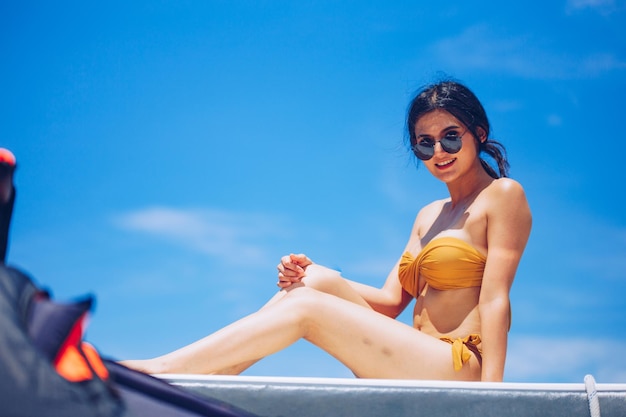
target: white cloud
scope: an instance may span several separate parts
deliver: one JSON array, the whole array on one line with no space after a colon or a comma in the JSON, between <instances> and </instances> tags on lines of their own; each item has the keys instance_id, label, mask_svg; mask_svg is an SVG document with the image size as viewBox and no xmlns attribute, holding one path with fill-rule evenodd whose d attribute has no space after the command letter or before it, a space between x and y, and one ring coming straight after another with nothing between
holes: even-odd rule
<instances>
[{"instance_id":1,"label":"white cloud","mask_svg":"<svg viewBox=\"0 0 626 417\"><path fill-rule=\"evenodd\" d=\"M607 383L622 382L626 371L626 357L620 353L626 349L626 341L613 339L587 338L565 338L529 336L525 337L511 337L507 356L506 379L510 381L555 382L582 382L585 374L592 374L598 382Z\"/></svg>"},{"instance_id":2,"label":"white cloud","mask_svg":"<svg viewBox=\"0 0 626 417\"><path fill-rule=\"evenodd\" d=\"M626 61L620 60L613 55L608 53L598 53L584 58L580 64L579 62L581 75L598 76L604 73L614 70L622 70L626 69Z\"/></svg>"},{"instance_id":3,"label":"white cloud","mask_svg":"<svg viewBox=\"0 0 626 417\"><path fill-rule=\"evenodd\" d=\"M149 234L189 248L199 252L218 257L228 262L241 263L242 259L248 264L261 262L265 260L266 250L261 242L272 237L284 236L287 232L285 221L272 216L253 213L237 213L220 210L208 209L179 209L164 207L153 207L134 211L117 216L114 220L115 224L123 229Z\"/></svg>"},{"instance_id":4,"label":"white cloud","mask_svg":"<svg viewBox=\"0 0 626 417\"><path fill-rule=\"evenodd\" d=\"M596 11L601 14L606 15L616 12L623 9L624 7L623 1L609 0L568 0L566 7L567 14L579 11L590 9Z\"/></svg>"},{"instance_id":5,"label":"white cloud","mask_svg":"<svg viewBox=\"0 0 626 417\"><path fill-rule=\"evenodd\" d=\"M549 45L543 45L542 41L531 35L511 35L496 33L485 25L476 25L468 28L457 36L442 39L433 45L433 54L448 67L459 71L470 69L491 72L503 72L519 77L535 79L551 79L560 78L571 79L596 77L611 71L626 69L626 61L620 59L610 52L601 52L580 56L569 55L562 52L553 52L548 49Z\"/></svg>"},{"instance_id":6,"label":"white cloud","mask_svg":"<svg viewBox=\"0 0 626 417\"><path fill-rule=\"evenodd\" d=\"M568 7L573 9L590 8L604 7L614 5L614 0L568 0L567 5Z\"/></svg>"}]
</instances>

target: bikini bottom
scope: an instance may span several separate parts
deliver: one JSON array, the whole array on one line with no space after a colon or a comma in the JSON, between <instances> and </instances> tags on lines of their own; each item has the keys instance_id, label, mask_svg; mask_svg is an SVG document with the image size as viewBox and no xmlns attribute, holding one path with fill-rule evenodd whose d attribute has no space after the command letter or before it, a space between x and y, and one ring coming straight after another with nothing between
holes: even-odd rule
<instances>
[{"instance_id":1,"label":"bikini bottom","mask_svg":"<svg viewBox=\"0 0 626 417\"><path fill-rule=\"evenodd\" d=\"M469 361L473 352L479 361L482 361L482 352L478 345L482 342L479 334L471 334L465 337L453 339L445 337L439 339L452 345L452 358L455 371L460 371L465 363Z\"/></svg>"}]
</instances>

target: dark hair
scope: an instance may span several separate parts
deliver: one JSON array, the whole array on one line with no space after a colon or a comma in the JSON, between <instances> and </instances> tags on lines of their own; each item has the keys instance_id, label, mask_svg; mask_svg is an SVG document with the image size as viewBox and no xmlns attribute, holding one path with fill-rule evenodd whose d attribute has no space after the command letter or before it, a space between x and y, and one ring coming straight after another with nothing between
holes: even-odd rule
<instances>
[{"instance_id":1,"label":"dark hair","mask_svg":"<svg viewBox=\"0 0 626 417\"><path fill-rule=\"evenodd\" d=\"M490 132L490 125L484 108L473 92L465 86L455 81L443 81L422 88L411 102L408 109L406 122L408 145L412 148L416 144L415 125L420 117L431 111L439 109L447 111L465 125L475 138L479 139L478 128L483 129L486 139L483 143L478 140L479 146L479 154L483 152L490 156L497 163L499 175L486 160L480 157L481 165L492 178L508 177L509 165L506 156L506 150L502 144L489 138Z\"/></svg>"}]
</instances>

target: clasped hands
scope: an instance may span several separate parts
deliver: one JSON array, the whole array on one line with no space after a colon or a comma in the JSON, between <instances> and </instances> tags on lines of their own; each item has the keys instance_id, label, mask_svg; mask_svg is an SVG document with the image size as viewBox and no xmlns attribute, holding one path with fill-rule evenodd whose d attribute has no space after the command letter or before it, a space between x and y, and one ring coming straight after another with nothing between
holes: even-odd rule
<instances>
[{"instance_id":1,"label":"clasped hands","mask_svg":"<svg viewBox=\"0 0 626 417\"><path fill-rule=\"evenodd\" d=\"M278 280L277 284L279 288L283 289L288 287L295 283L299 283L304 278L306 274L305 272L308 266L312 265L313 263L305 254L291 254L282 257L280 263L277 267L278 271Z\"/></svg>"}]
</instances>

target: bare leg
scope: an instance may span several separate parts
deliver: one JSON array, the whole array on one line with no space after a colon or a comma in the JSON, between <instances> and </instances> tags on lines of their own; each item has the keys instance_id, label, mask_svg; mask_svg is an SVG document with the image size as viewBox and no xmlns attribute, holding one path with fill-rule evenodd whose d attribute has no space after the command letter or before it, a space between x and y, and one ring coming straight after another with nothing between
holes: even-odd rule
<instances>
[{"instance_id":1,"label":"bare leg","mask_svg":"<svg viewBox=\"0 0 626 417\"><path fill-rule=\"evenodd\" d=\"M319 265L315 265L308 268L309 275L302 280L300 284L295 284L278 292L261 308L266 308L281 300L291 291L297 288L305 287L314 289L343 299L365 307L370 308L367 302L358 293L347 280L336 271ZM217 372L223 375L236 375L242 373L251 366L255 364L258 360L252 360Z\"/></svg>"},{"instance_id":2,"label":"bare leg","mask_svg":"<svg viewBox=\"0 0 626 417\"><path fill-rule=\"evenodd\" d=\"M391 378L456 379L476 380L480 378L480 366L474 357L459 373L453 370L449 345L397 321L351 302L305 287L300 287L286 294L283 299L201 340L169 354L148 361L128 361L126 365L152 373L214 373L256 360L283 349L301 338L308 340L334 356L360 377Z\"/></svg>"},{"instance_id":3,"label":"bare leg","mask_svg":"<svg viewBox=\"0 0 626 417\"><path fill-rule=\"evenodd\" d=\"M198 341L173 352L151 360L122 362L122 364L151 373L204 373L209 374L236 369L249 362L254 362L268 355L288 346L304 336L303 327L299 325L300 317L293 313L296 307L293 302L289 303L282 300L264 308Z\"/></svg>"},{"instance_id":4,"label":"bare leg","mask_svg":"<svg viewBox=\"0 0 626 417\"><path fill-rule=\"evenodd\" d=\"M304 286L308 288L312 288L325 293L330 294L369 308L367 303L355 290L350 284L348 280L344 279L338 272L321 266L315 266L316 270L311 276L305 277L301 283L292 285L292 286L277 292L262 308L266 308L283 299L290 291ZM248 361L214 372L221 375L238 375L256 363L258 359Z\"/></svg>"}]
</instances>

